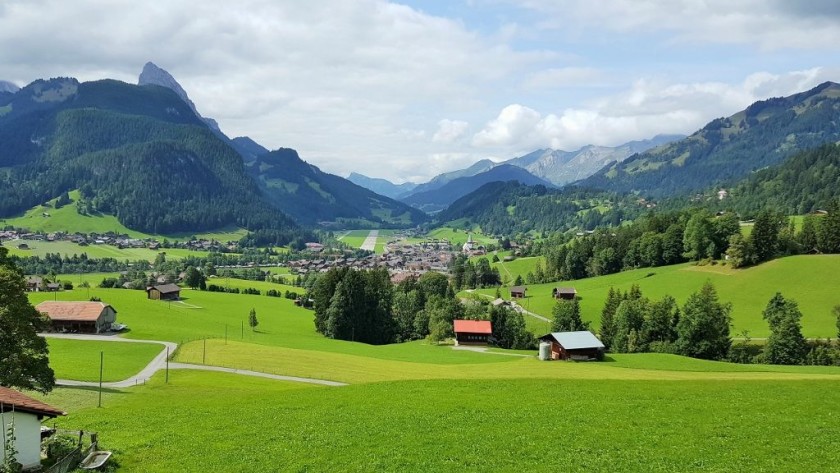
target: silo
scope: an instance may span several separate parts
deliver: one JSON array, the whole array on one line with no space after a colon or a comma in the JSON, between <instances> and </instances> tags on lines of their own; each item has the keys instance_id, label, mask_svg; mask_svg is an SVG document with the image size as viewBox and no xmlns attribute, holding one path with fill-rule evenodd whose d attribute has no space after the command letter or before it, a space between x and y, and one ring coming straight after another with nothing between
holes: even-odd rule
<instances>
[{"instance_id":1,"label":"silo","mask_svg":"<svg viewBox=\"0 0 840 473\"><path fill-rule=\"evenodd\" d=\"M548 342L541 342L539 346L539 359L542 361L547 361L551 360L551 344Z\"/></svg>"}]
</instances>

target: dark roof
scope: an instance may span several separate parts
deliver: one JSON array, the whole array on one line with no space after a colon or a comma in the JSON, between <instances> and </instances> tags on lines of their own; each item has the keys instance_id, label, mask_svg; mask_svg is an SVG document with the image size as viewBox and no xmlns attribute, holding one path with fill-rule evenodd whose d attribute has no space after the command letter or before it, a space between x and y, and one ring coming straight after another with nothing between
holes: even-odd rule
<instances>
[{"instance_id":1,"label":"dark roof","mask_svg":"<svg viewBox=\"0 0 840 473\"><path fill-rule=\"evenodd\" d=\"M15 390L5 387L0 386L0 411L4 412L12 410L34 414L41 416L55 417L61 415L65 415L65 412L40 401L29 397Z\"/></svg>"},{"instance_id":2,"label":"dark roof","mask_svg":"<svg viewBox=\"0 0 840 473\"><path fill-rule=\"evenodd\" d=\"M165 294L169 293L180 292L181 289L178 285L169 283L171 284L157 285L147 289L147 291L154 289L158 290L160 293Z\"/></svg>"},{"instance_id":3,"label":"dark roof","mask_svg":"<svg viewBox=\"0 0 840 473\"><path fill-rule=\"evenodd\" d=\"M566 350L578 349L597 348L604 349L605 347L601 341L590 331L575 331L573 332L558 332L550 333L540 337L540 340L554 340Z\"/></svg>"},{"instance_id":4,"label":"dark roof","mask_svg":"<svg viewBox=\"0 0 840 473\"><path fill-rule=\"evenodd\" d=\"M510 292L519 292L524 293L527 289L527 287L523 286L514 286L510 288Z\"/></svg>"},{"instance_id":5,"label":"dark roof","mask_svg":"<svg viewBox=\"0 0 840 473\"><path fill-rule=\"evenodd\" d=\"M473 320L454 320L454 333L461 333L492 334L492 326L490 321L482 320L477 321Z\"/></svg>"},{"instance_id":6,"label":"dark roof","mask_svg":"<svg viewBox=\"0 0 840 473\"><path fill-rule=\"evenodd\" d=\"M557 287L559 288L555 288L557 294L577 294L577 292L575 288L571 287Z\"/></svg>"}]
</instances>

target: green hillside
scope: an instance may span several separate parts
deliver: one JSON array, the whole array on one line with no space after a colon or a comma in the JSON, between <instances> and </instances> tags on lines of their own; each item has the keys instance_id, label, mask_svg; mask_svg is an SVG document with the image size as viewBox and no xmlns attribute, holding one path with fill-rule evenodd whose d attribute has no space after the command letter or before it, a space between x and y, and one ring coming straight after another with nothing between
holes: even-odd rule
<instances>
[{"instance_id":1,"label":"green hillside","mask_svg":"<svg viewBox=\"0 0 840 473\"><path fill-rule=\"evenodd\" d=\"M134 238L144 239L148 238L178 240L188 239L194 236L198 238L213 239L220 241L236 241L245 236L247 231L240 228L223 229L219 231L190 233L178 232L162 235L154 235L130 229L122 224L115 216L102 213L93 213L81 214L76 204L80 199L78 189L68 193L70 199L70 203L55 209L57 199L52 199L43 205L38 205L28 210L22 216L6 218L0 218L0 227L9 226L26 229L33 232L53 233L51 232L81 233L85 234L96 233L101 234L109 232L128 235Z\"/></svg>"},{"instance_id":2,"label":"green hillside","mask_svg":"<svg viewBox=\"0 0 840 473\"><path fill-rule=\"evenodd\" d=\"M638 284L645 296L655 299L671 294L681 305L690 294L698 290L707 279L714 284L722 301L733 303L733 336L744 330L749 330L751 337L761 338L770 334L767 324L762 318L762 312L773 295L779 290L786 298L797 300L803 315L803 334L807 337L836 337L837 330L831 308L840 304L840 279L834 277L840 265L840 255L809 255L781 258L751 268L734 270L722 265L698 266L690 264L639 269L615 274L578 280L528 286L528 298L519 304L533 312L551 318L554 301L551 296L552 287L572 286L577 289L584 318L597 326L606 296L610 287L627 291L633 284ZM482 294L493 295L495 289L482 289Z\"/></svg>"},{"instance_id":3,"label":"green hillside","mask_svg":"<svg viewBox=\"0 0 840 473\"><path fill-rule=\"evenodd\" d=\"M685 195L746 176L752 172L781 162L795 153L840 140L840 123L837 119L840 108L840 84L826 82L808 91L784 98L774 98L757 102L729 117L714 120L687 138L632 156L624 161L606 167L594 175L582 181L582 185L622 192L640 192L645 196L668 197L679 194Z\"/></svg>"}]
</instances>

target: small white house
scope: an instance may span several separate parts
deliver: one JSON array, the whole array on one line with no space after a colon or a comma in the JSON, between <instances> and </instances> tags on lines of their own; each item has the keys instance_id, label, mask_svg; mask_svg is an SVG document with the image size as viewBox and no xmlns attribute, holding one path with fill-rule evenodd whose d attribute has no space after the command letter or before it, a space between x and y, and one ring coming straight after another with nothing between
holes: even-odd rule
<instances>
[{"instance_id":1,"label":"small white house","mask_svg":"<svg viewBox=\"0 0 840 473\"><path fill-rule=\"evenodd\" d=\"M23 465L24 470L40 468L41 462L41 420L47 417L52 418L65 414L64 412L12 389L0 386L0 424L2 428L0 435L0 461L5 461L6 442L13 441L6 436L10 425L14 423L14 436L16 455L14 460Z\"/></svg>"}]
</instances>

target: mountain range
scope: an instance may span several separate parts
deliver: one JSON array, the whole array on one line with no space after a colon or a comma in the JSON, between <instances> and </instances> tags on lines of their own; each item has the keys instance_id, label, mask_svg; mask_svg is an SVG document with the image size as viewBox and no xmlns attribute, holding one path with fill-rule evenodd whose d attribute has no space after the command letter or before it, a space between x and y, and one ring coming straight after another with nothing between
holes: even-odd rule
<instances>
[{"instance_id":1,"label":"mountain range","mask_svg":"<svg viewBox=\"0 0 840 473\"><path fill-rule=\"evenodd\" d=\"M622 192L634 192L651 197L663 197L689 193L736 180L755 171L781 162L796 152L840 140L840 84L826 82L810 90L790 96L759 101L729 117L715 119L688 137L634 156L621 162L609 165L579 183L583 185Z\"/></svg>"},{"instance_id":2,"label":"mountain range","mask_svg":"<svg viewBox=\"0 0 840 473\"><path fill-rule=\"evenodd\" d=\"M73 78L38 80L17 91L11 85L0 96L0 217L12 216L75 189L81 190L83 212L112 214L130 228L151 233L211 230L229 226L287 231L289 239L299 226L334 220L348 221L359 227L372 226L380 227L414 225L425 220L425 215L407 205L382 196L305 163L293 150L279 150L273 154L248 137L227 138L212 118L202 117L183 89L169 73L149 62L144 67L136 86L111 79L81 83Z\"/></svg>"},{"instance_id":3,"label":"mountain range","mask_svg":"<svg viewBox=\"0 0 840 473\"><path fill-rule=\"evenodd\" d=\"M400 184L395 184L385 179L379 178L372 178L355 172L351 172L347 179L356 184L372 191L378 194L395 199L412 191L418 185L412 182L408 182Z\"/></svg>"}]
</instances>

